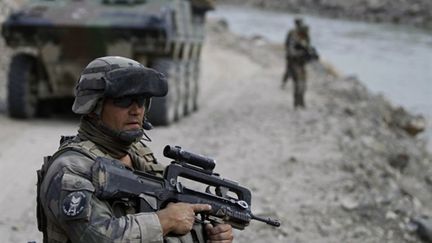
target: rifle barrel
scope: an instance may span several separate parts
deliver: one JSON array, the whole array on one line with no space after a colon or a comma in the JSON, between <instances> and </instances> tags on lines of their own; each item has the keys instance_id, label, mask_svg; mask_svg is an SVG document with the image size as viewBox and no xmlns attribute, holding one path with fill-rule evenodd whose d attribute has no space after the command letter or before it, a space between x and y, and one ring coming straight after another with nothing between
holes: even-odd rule
<instances>
[{"instance_id":1,"label":"rifle barrel","mask_svg":"<svg viewBox=\"0 0 432 243\"><path fill-rule=\"evenodd\" d=\"M252 215L251 216L252 219L257 220L263 222L272 226L278 227L280 226L280 222L277 220L276 220L269 218L262 218L258 216Z\"/></svg>"}]
</instances>

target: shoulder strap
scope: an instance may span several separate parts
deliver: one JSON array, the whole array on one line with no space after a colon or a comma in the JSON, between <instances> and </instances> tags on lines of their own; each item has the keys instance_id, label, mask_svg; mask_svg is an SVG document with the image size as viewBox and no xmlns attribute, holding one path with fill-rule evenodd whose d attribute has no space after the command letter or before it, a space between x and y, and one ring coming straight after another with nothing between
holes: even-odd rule
<instances>
[{"instance_id":1,"label":"shoulder strap","mask_svg":"<svg viewBox=\"0 0 432 243\"><path fill-rule=\"evenodd\" d=\"M64 153L68 151L73 151L78 152L90 158L90 159L94 159L99 156L102 155L100 150L95 149L95 144L87 140L76 143L73 141L76 137L68 137L62 136L60 142L60 149L50 156L45 156L41 169L37 170L37 195L36 200L37 222L38 230L43 233L43 242L46 243L48 242L47 229L47 219L43 208L41 204L40 195L41 186L47 172L54 160Z\"/></svg>"},{"instance_id":2,"label":"shoulder strap","mask_svg":"<svg viewBox=\"0 0 432 243\"><path fill-rule=\"evenodd\" d=\"M138 155L138 156L144 160L144 164L140 166L146 171L154 174L160 176L162 175L165 168L164 166L158 163L156 158L154 156L152 150L143 143L142 142L138 142L138 143L133 144L133 149Z\"/></svg>"},{"instance_id":3,"label":"shoulder strap","mask_svg":"<svg viewBox=\"0 0 432 243\"><path fill-rule=\"evenodd\" d=\"M43 179L45 176L45 166L48 162L50 160L51 156L45 156L44 159L41 169L37 170L37 189L36 204L37 222L38 230L43 233L43 242L46 243L48 242L47 231L47 219L42 206L41 203L40 196L40 192Z\"/></svg>"}]
</instances>

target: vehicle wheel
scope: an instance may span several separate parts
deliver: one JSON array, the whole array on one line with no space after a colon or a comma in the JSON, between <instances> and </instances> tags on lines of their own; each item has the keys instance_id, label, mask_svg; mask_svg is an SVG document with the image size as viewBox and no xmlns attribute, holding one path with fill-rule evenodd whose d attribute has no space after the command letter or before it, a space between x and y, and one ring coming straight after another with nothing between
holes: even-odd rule
<instances>
[{"instance_id":1,"label":"vehicle wheel","mask_svg":"<svg viewBox=\"0 0 432 243\"><path fill-rule=\"evenodd\" d=\"M154 125L169 125L175 120L176 107L178 96L175 79L176 75L176 65L174 61L167 59L158 59L154 61L151 67L166 75L168 83L168 94L163 97L156 97L152 98L151 107L147 115L150 122Z\"/></svg>"},{"instance_id":2,"label":"vehicle wheel","mask_svg":"<svg viewBox=\"0 0 432 243\"><path fill-rule=\"evenodd\" d=\"M185 75L186 85L185 104L185 115L186 115L190 114L193 110L194 102L194 87L195 85L193 80L194 62L189 60L186 64L186 71Z\"/></svg>"},{"instance_id":3,"label":"vehicle wheel","mask_svg":"<svg viewBox=\"0 0 432 243\"><path fill-rule=\"evenodd\" d=\"M8 77L8 108L10 116L16 118L29 118L34 117L37 111L38 103L38 81L36 59L28 55L18 54L13 57L11 61Z\"/></svg>"},{"instance_id":4,"label":"vehicle wheel","mask_svg":"<svg viewBox=\"0 0 432 243\"><path fill-rule=\"evenodd\" d=\"M50 117L53 111L52 110L52 105L55 104L56 101L50 100L39 100L37 110L36 116L39 117L46 118ZM71 108L71 106L72 105L68 106L68 111L70 106Z\"/></svg>"},{"instance_id":5,"label":"vehicle wheel","mask_svg":"<svg viewBox=\"0 0 432 243\"><path fill-rule=\"evenodd\" d=\"M176 120L178 120L182 118L185 114L186 99L187 93L187 87L186 71L187 73L185 62L181 61L178 64L178 74L176 79L176 83L178 91L179 96L178 97L178 101L176 105Z\"/></svg>"},{"instance_id":6,"label":"vehicle wheel","mask_svg":"<svg viewBox=\"0 0 432 243\"><path fill-rule=\"evenodd\" d=\"M197 111L199 107L199 100L198 102L199 94L199 87L200 69L200 64L199 60L193 62L193 68L191 80L193 88L192 97L192 109L193 111Z\"/></svg>"}]
</instances>

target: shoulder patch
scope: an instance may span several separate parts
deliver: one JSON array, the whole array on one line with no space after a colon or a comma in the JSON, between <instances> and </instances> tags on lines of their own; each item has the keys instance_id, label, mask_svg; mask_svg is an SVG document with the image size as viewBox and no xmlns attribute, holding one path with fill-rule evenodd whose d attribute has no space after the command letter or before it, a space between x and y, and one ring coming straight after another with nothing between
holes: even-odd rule
<instances>
[{"instance_id":1,"label":"shoulder patch","mask_svg":"<svg viewBox=\"0 0 432 243\"><path fill-rule=\"evenodd\" d=\"M88 200L86 193L85 193L81 191L76 191L69 193L63 200L62 207L62 211L65 216L70 217L76 217L78 216L86 210L84 210L87 204L87 200Z\"/></svg>"}]
</instances>

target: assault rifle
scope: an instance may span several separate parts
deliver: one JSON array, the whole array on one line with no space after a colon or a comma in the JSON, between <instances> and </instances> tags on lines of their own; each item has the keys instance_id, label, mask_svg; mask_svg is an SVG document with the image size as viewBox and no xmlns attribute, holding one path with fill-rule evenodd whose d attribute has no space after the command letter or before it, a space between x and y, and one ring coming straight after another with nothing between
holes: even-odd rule
<instances>
[{"instance_id":1,"label":"assault rifle","mask_svg":"<svg viewBox=\"0 0 432 243\"><path fill-rule=\"evenodd\" d=\"M307 46L300 44L296 44L295 47L297 49L303 51L303 58L305 61L306 62L314 61L319 59L319 55L315 47L309 45Z\"/></svg>"},{"instance_id":2,"label":"assault rifle","mask_svg":"<svg viewBox=\"0 0 432 243\"><path fill-rule=\"evenodd\" d=\"M261 221L276 227L280 226L279 221L268 218L263 218L253 215L250 208L251 202L251 192L246 188L239 185L235 182L222 178L217 174L213 172L215 165L215 161L210 158L183 150L180 147L167 145L163 152L164 156L174 160L165 169L163 178L141 171L136 171L126 168L120 161L101 157L96 158L92 171L97 180L96 196L102 199L110 199L130 197L140 199L140 207L142 211L149 209L155 211L162 209L170 202L182 202L195 204L200 203L211 205L211 210L203 213L204 220L213 222L230 224L234 228L242 230L247 226L251 220L256 220ZM179 181L179 178L183 178L206 185L207 189L203 192L188 188ZM215 189L213 194L211 188Z\"/></svg>"}]
</instances>

